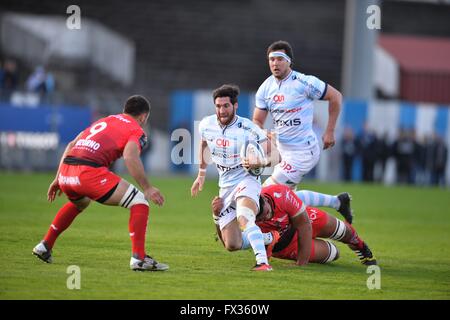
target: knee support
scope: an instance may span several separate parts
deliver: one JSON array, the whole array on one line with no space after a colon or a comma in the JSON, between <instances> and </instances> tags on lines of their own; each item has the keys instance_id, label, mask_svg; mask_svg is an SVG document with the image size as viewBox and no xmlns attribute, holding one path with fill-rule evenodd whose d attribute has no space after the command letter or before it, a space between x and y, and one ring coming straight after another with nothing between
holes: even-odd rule
<instances>
[{"instance_id":1,"label":"knee support","mask_svg":"<svg viewBox=\"0 0 450 320\"><path fill-rule=\"evenodd\" d=\"M243 217L248 221L246 227L247 228L252 226L256 224L255 223L256 218L255 214L250 208L243 206L238 206L236 210L236 215L238 219L241 217Z\"/></svg>"},{"instance_id":2,"label":"knee support","mask_svg":"<svg viewBox=\"0 0 450 320\"><path fill-rule=\"evenodd\" d=\"M346 231L346 227L345 223L338 219L336 219L337 225L336 223L336 228L332 235L328 238L335 240L337 240L339 241L343 239L345 235Z\"/></svg>"},{"instance_id":3,"label":"knee support","mask_svg":"<svg viewBox=\"0 0 450 320\"><path fill-rule=\"evenodd\" d=\"M145 198L144 194L139 190L131 184L130 184L127 190L122 198L119 203L119 205L125 208L130 208L135 205L138 204L143 204L149 206L149 204Z\"/></svg>"}]
</instances>

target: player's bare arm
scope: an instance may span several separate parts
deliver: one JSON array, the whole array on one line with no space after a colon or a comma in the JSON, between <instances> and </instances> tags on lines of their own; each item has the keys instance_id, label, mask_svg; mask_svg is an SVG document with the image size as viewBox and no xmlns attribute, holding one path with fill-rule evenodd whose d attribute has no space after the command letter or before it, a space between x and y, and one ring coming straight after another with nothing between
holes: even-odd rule
<instances>
[{"instance_id":1,"label":"player's bare arm","mask_svg":"<svg viewBox=\"0 0 450 320\"><path fill-rule=\"evenodd\" d=\"M144 167L140 158L140 150L138 146L135 142L131 141L126 144L124 149L123 156L125 164L130 174L143 190L146 198L151 200L154 203L160 206L164 204L164 197L157 188L152 186L149 182L146 176L145 172Z\"/></svg>"},{"instance_id":2,"label":"player's bare arm","mask_svg":"<svg viewBox=\"0 0 450 320\"><path fill-rule=\"evenodd\" d=\"M201 138L199 152L199 157L200 163L199 168L198 175L191 188L191 196L196 196L200 190L201 191L202 191L205 180L207 164L206 159L205 160L206 155L205 153L208 147L207 142Z\"/></svg>"},{"instance_id":3,"label":"player's bare arm","mask_svg":"<svg viewBox=\"0 0 450 320\"><path fill-rule=\"evenodd\" d=\"M262 129L263 129L268 113L268 111L266 110L260 109L256 107L255 106L253 115L253 119L252 121Z\"/></svg>"},{"instance_id":4,"label":"player's bare arm","mask_svg":"<svg viewBox=\"0 0 450 320\"><path fill-rule=\"evenodd\" d=\"M290 220L293 227L297 229L298 239L298 251L296 264L300 266L307 264L309 260L311 251L312 233L312 228L310 220L305 210L304 212L300 212Z\"/></svg>"},{"instance_id":5,"label":"player's bare arm","mask_svg":"<svg viewBox=\"0 0 450 320\"><path fill-rule=\"evenodd\" d=\"M261 144L265 152L267 161L268 162L264 165L267 167L274 166L278 164L281 160L281 157L277 147L272 139L269 138L269 139L265 141Z\"/></svg>"},{"instance_id":6,"label":"player's bare arm","mask_svg":"<svg viewBox=\"0 0 450 320\"><path fill-rule=\"evenodd\" d=\"M53 202L58 194L59 197L60 196L62 192L60 189L59 185L58 180L59 175L61 166L65 157L66 157L68 153L73 147L80 138L82 134L82 133L83 132L79 133L77 137L70 142L69 142L64 151L61 157L57 172L55 178L50 185L48 189L47 196L47 198L49 202Z\"/></svg>"},{"instance_id":7,"label":"player's bare arm","mask_svg":"<svg viewBox=\"0 0 450 320\"><path fill-rule=\"evenodd\" d=\"M323 143L323 148L327 149L335 145L335 137L334 133L338 117L339 116L342 104L342 94L328 83L327 87L327 91L325 95L324 100L329 101L329 114L328 123L325 131L322 137Z\"/></svg>"}]
</instances>

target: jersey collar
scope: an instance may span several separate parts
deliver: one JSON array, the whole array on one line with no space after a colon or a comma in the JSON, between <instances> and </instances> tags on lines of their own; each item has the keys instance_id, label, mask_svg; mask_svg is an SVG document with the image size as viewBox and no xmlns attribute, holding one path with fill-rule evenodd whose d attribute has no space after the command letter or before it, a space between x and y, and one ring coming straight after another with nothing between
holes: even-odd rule
<instances>
[{"instance_id":1,"label":"jersey collar","mask_svg":"<svg viewBox=\"0 0 450 320\"><path fill-rule=\"evenodd\" d=\"M287 76L283 79L282 80L278 80L275 76L272 75L274 78L277 84L280 85L288 79L289 79L289 78L292 74L295 71L291 69L291 70Z\"/></svg>"},{"instance_id":2,"label":"jersey collar","mask_svg":"<svg viewBox=\"0 0 450 320\"><path fill-rule=\"evenodd\" d=\"M235 117L231 123L227 125L223 126L217 118L216 117L216 121L218 125L222 130L222 133L224 133L226 129L231 127L238 121L239 117L236 113Z\"/></svg>"},{"instance_id":3,"label":"jersey collar","mask_svg":"<svg viewBox=\"0 0 450 320\"><path fill-rule=\"evenodd\" d=\"M139 126L140 126L137 120L130 115L124 113L120 114L120 115L128 120L131 120L129 121L133 122Z\"/></svg>"}]
</instances>

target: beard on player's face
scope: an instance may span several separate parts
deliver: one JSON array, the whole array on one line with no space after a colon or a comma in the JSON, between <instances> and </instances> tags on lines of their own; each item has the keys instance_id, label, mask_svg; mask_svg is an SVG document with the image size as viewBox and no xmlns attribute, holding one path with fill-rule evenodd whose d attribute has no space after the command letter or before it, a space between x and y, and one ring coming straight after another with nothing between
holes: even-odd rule
<instances>
[{"instance_id":1,"label":"beard on player's face","mask_svg":"<svg viewBox=\"0 0 450 320\"><path fill-rule=\"evenodd\" d=\"M235 117L237 105L232 105L231 102L226 102L222 104L220 100L216 100L216 114L217 118L221 125L225 126L231 123ZM217 98L220 99L222 98Z\"/></svg>"},{"instance_id":2,"label":"beard on player's face","mask_svg":"<svg viewBox=\"0 0 450 320\"><path fill-rule=\"evenodd\" d=\"M234 112L227 115L223 115L219 116L218 114L218 119L221 124L225 126L226 125L230 124L233 120L235 116L235 114Z\"/></svg>"}]
</instances>

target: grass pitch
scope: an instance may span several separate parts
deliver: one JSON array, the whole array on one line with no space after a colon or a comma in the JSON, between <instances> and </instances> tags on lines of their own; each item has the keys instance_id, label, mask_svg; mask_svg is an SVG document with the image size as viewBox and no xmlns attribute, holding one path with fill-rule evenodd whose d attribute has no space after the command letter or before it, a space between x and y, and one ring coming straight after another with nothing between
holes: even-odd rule
<instances>
[{"instance_id":1,"label":"grass pitch","mask_svg":"<svg viewBox=\"0 0 450 320\"><path fill-rule=\"evenodd\" d=\"M53 176L49 174L22 174L0 173L0 299L404 299L450 299L450 190L346 184L321 184L305 183L301 188L334 194L346 190L353 195L354 225L363 239L367 241L378 260L381 268L381 289L369 290L366 283L370 275L346 246L339 243L341 258L330 265L309 265L304 268L294 267L291 261L272 259L274 271L270 273L256 273L248 271L254 264L252 251L228 252L214 238L214 228L209 207L210 200L217 192L216 181L208 181L199 198L191 199L189 190L192 182L191 178L177 178L151 179L166 197L166 204L161 208L151 205L147 246L148 252L158 260L170 265L169 272L139 273L129 271L130 243L128 232L128 209L104 206L94 203L76 219L72 225L58 240L53 250L54 264L45 264L31 255L32 248L44 235L58 209L66 200L62 197L52 204L46 202L46 190ZM81 274L81 290L69 290L66 285L68 277L67 268L72 265L80 266Z\"/></svg>"}]
</instances>

